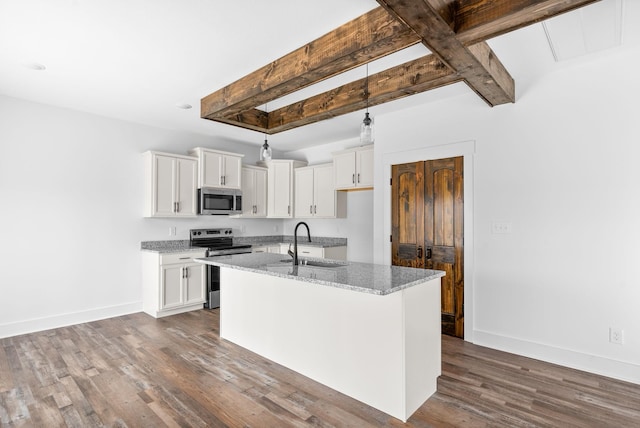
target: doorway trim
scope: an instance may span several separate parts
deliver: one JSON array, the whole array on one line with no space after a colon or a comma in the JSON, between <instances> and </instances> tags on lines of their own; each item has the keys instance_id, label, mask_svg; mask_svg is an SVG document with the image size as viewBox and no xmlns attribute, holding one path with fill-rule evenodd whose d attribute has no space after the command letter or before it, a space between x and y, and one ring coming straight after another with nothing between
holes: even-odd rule
<instances>
[{"instance_id":1,"label":"doorway trim","mask_svg":"<svg viewBox=\"0 0 640 428\"><path fill-rule=\"evenodd\" d=\"M374 230L378 231L382 230L382 234L374 232L374 262L387 265L391 265L391 243L389 239L391 232L391 189L390 182L392 165L421 161L463 156L464 192L464 310L465 317L464 334L466 341L473 342L474 320L474 250L473 209L475 140L470 140L389 153L375 153L375 164L376 170L382 173L376 173L376 181L374 185Z\"/></svg>"}]
</instances>

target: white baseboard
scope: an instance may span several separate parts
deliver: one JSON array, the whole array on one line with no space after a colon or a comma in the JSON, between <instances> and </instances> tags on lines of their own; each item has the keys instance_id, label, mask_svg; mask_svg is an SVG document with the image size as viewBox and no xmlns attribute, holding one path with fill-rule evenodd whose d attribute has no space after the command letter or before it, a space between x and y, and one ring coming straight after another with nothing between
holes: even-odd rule
<instances>
[{"instance_id":1,"label":"white baseboard","mask_svg":"<svg viewBox=\"0 0 640 428\"><path fill-rule=\"evenodd\" d=\"M142 301L113 306L100 308L77 312L57 315L50 317L26 320L17 322L4 324L0 325L0 338L8 337L62 327L124 315L142 311Z\"/></svg>"},{"instance_id":2,"label":"white baseboard","mask_svg":"<svg viewBox=\"0 0 640 428\"><path fill-rule=\"evenodd\" d=\"M491 348L575 369L634 383L640 384L640 365L611 359L606 357L588 354L547 345L481 331L475 330L473 334L474 344Z\"/></svg>"}]
</instances>

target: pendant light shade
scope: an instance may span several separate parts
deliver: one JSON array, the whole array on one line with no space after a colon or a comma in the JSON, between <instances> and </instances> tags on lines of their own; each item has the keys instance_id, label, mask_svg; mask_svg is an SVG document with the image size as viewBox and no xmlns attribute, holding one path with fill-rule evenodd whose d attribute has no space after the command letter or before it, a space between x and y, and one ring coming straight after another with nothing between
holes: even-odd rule
<instances>
[{"instance_id":1,"label":"pendant light shade","mask_svg":"<svg viewBox=\"0 0 640 428\"><path fill-rule=\"evenodd\" d=\"M361 125L360 136L360 141L362 145L368 144L372 144L374 141L374 130L373 121L370 117L368 111L367 111Z\"/></svg>"},{"instance_id":2,"label":"pendant light shade","mask_svg":"<svg viewBox=\"0 0 640 428\"><path fill-rule=\"evenodd\" d=\"M260 160L265 161L270 161L272 158L272 151L267 141L266 134L265 137L264 144L263 144L260 150Z\"/></svg>"},{"instance_id":3,"label":"pendant light shade","mask_svg":"<svg viewBox=\"0 0 640 428\"><path fill-rule=\"evenodd\" d=\"M360 136L360 141L362 145L371 144L374 142L374 128L373 119L371 119L368 110L369 91L368 76L368 63L366 66L365 99L366 99L366 109L365 116L361 125Z\"/></svg>"}]
</instances>

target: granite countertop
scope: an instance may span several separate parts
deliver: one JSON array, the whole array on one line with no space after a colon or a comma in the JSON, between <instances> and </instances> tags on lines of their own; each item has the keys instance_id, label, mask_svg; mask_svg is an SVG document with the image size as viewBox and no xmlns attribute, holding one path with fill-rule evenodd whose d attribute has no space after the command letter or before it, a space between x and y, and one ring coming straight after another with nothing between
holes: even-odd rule
<instances>
[{"instance_id":1,"label":"granite countertop","mask_svg":"<svg viewBox=\"0 0 640 428\"><path fill-rule=\"evenodd\" d=\"M160 241L141 241L141 250L145 251L161 253L173 253L195 251L202 251L202 247L192 247L189 240L164 240ZM233 242L237 245L250 245L255 246L278 245L281 243L293 243L293 236L279 235L274 235L270 236L233 237ZM318 237L312 236L312 240L310 243L306 237L298 236L298 245L324 247L347 246L347 238Z\"/></svg>"},{"instance_id":2,"label":"granite countertop","mask_svg":"<svg viewBox=\"0 0 640 428\"><path fill-rule=\"evenodd\" d=\"M265 253L256 253L202 258L194 259L198 262L285 278L294 279L306 282L373 294L382 295L387 295L424 282L444 276L446 272L440 271L364 263L312 258L305 259L311 263L316 262L335 265L337 267L319 267L308 265L299 265L296 270L292 265L291 258L286 255Z\"/></svg>"},{"instance_id":3,"label":"granite countertop","mask_svg":"<svg viewBox=\"0 0 640 428\"><path fill-rule=\"evenodd\" d=\"M141 241L141 251L155 252L160 253L175 253L195 251L201 251L206 250L206 248L198 247L192 247L189 240L167 240L163 241Z\"/></svg>"}]
</instances>

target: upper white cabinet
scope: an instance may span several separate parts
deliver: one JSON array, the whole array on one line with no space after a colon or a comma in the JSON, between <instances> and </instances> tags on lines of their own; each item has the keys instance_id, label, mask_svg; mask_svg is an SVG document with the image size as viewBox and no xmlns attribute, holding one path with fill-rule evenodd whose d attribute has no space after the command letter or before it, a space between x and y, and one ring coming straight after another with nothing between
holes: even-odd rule
<instances>
[{"instance_id":1,"label":"upper white cabinet","mask_svg":"<svg viewBox=\"0 0 640 428\"><path fill-rule=\"evenodd\" d=\"M143 154L145 166L145 217L189 217L197 215L197 158L159 152L148 151Z\"/></svg>"},{"instance_id":2,"label":"upper white cabinet","mask_svg":"<svg viewBox=\"0 0 640 428\"><path fill-rule=\"evenodd\" d=\"M267 216L267 198L268 168L246 165L242 167L242 181L243 207L242 216L255 218Z\"/></svg>"},{"instance_id":3,"label":"upper white cabinet","mask_svg":"<svg viewBox=\"0 0 640 428\"><path fill-rule=\"evenodd\" d=\"M199 161L198 176L198 187L221 187L235 189L241 189L242 157L245 155L198 147L193 149L189 153L198 157Z\"/></svg>"},{"instance_id":4,"label":"upper white cabinet","mask_svg":"<svg viewBox=\"0 0 640 428\"><path fill-rule=\"evenodd\" d=\"M346 214L346 202L343 194L338 195L334 188L333 164L325 164L299 168L295 169L295 218L308 218L312 217L323 218L329 218L344 217Z\"/></svg>"},{"instance_id":5,"label":"upper white cabinet","mask_svg":"<svg viewBox=\"0 0 640 428\"><path fill-rule=\"evenodd\" d=\"M335 189L342 190L372 188L374 179L373 174L373 145L365 146L333 153Z\"/></svg>"},{"instance_id":6,"label":"upper white cabinet","mask_svg":"<svg viewBox=\"0 0 640 428\"><path fill-rule=\"evenodd\" d=\"M294 169L300 167L307 166L306 162L300 161L279 159L260 162L257 164L268 167L267 217L274 218L294 218L294 213L293 199L294 195Z\"/></svg>"}]
</instances>

